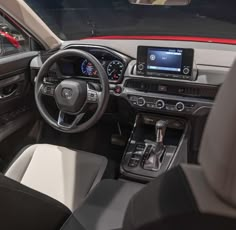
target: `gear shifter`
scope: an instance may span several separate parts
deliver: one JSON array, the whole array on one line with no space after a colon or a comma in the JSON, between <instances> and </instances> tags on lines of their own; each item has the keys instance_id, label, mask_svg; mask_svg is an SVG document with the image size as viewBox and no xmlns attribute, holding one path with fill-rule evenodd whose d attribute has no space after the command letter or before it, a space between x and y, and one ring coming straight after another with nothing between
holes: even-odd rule
<instances>
[{"instance_id":1,"label":"gear shifter","mask_svg":"<svg viewBox=\"0 0 236 230\"><path fill-rule=\"evenodd\" d=\"M146 158L144 161L143 168L147 170L156 171L157 171L160 169L161 163L161 159L165 149L163 142L166 130L168 123L169 122L164 120L161 120L157 121L155 126L156 136L156 142L151 141L147 140L145 141L148 146L147 148L149 152L145 153Z\"/></svg>"},{"instance_id":2,"label":"gear shifter","mask_svg":"<svg viewBox=\"0 0 236 230\"><path fill-rule=\"evenodd\" d=\"M156 143L158 143L163 146L163 142L167 126L168 122L163 120L158 120L160 121L157 121L155 126L156 136Z\"/></svg>"}]
</instances>

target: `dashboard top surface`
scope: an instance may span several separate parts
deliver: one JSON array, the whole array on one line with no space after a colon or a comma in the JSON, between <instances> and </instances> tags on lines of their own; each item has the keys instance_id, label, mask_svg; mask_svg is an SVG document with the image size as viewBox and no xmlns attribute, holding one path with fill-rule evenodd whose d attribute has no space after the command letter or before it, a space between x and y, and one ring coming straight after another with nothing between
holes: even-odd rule
<instances>
[{"instance_id":1,"label":"dashboard top surface","mask_svg":"<svg viewBox=\"0 0 236 230\"><path fill-rule=\"evenodd\" d=\"M235 60L236 54L236 45L228 45L212 43L195 42L177 41L150 40L116 40L94 39L86 39L88 40L72 41L67 41L62 43L62 49L69 46L74 45L96 45L108 47L112 49L116 50L122 53L135 59L137 58L137 49L139 45L147 46L170 47L191 48L195 50L195 63L198 65L205 65L222 67L226 67L230 68Z\"/></svg>"}]
</instances>

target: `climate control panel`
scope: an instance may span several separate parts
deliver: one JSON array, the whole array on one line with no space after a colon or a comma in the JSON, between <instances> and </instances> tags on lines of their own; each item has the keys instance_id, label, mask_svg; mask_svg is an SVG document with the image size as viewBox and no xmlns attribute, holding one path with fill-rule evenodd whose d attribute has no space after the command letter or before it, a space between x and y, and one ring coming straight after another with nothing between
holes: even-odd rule
<instances>
[{"instance_id":1,"label":"climate control panel","mask_svg":"<svg viewBox=\"0 0 236 230\"><path fill-rule=\"evenodd\" d=\"M177 100L170 100L162 99L147 97L142 97L133 95L129 95L128 98L129 102L135 107L141 109L150 110L161 111L172 112L185 113L189 114L193 113L197 106L196 103L190 102L181 101Z\"/></svg>"}]
</instances>

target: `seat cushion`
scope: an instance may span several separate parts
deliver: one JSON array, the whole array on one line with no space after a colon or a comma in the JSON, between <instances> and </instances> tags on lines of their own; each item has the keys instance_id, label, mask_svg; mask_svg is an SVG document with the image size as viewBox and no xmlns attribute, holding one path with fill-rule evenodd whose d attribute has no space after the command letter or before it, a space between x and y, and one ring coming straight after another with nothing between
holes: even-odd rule
<instances>
[{"instance_id":1,"label":"seat cushion","mask_svg":"<svg viewBox=\"0 0 236 230\"><path fill-rule=\"evenodd\" d=\"M107 164L107 159L101 156L82 151L68 149L63 147L45 144L41 144L39 145L33 145L23 150L13 162L5 174L6 176L23 184L31 188L47 195L59 201L68 207L72 211L78 208L88 194L97 183L101 180Z\"/></svg>"},{"instance_id":2,"label":"seat cushion","mask_svg":"<svg viewBox=\"0 0 236 230\"><path fill-rule=\"evenodd\" d=\"M62 228L62 230L85 230L110 230L121 229L123 222L126 210L129 202L134 195L144 187L144 185L136 183L116 180L102 180L96 187L93 191L87 198L80 208L76 210Z\"/></svg>"}]
</instances>

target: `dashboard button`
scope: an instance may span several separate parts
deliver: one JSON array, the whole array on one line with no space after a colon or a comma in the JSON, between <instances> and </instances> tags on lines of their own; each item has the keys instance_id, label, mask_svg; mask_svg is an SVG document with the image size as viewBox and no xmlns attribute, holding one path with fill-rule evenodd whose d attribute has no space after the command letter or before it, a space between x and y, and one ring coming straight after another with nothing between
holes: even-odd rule
<instances>
[{"instance_id":1,"label":"dashboard button","mask_svg":"<svg viewBox=\"0 0 236 230\"><path fill-rule=\"evenodd\" d=\"M129 100L130 98L130 101L136 101L137 103L138 97L136 96L130 96Z\"/></svg>"},{"instance_id":2,"label":"dashboard button","mask_svg":"<svg viewBox=\"0 0 236 230\"><path fill-rule=\"evenodd\" d=\"M190 113L194 110L191 108L187 108L184 110L188 113Z\"/></svg>"},{"instance_id":3,"label":"dashboard button","mask_svg":"<svg viewBox=\"0 0 236 230\"><path fill-rule=\"evenodd\" d=\"M129 161L128 166L133 168L137 167L140 161L141 160L131 158Z\"/></svg>"},{"instance_id":4,"label":"dashboard button","mask_svg":"<svg viewBox=\"0 0 236 230\"><path fill-rule=\"evenodd\" d=\"M179 88L178 91L178 93L182 93L180 94L185 93L185 88Z\"/></svg>"},{"instance_id":5,"label":"dashboard button","mask_svg":"<svg viewBox=\"0 0 236 230\"><path fill-rule=\"evenodd\" d=\"M118 86L116 86L114 90L115 93L117 94L121 94L122 92L122 87Z\"/></svg>"},{"instance_id":6,"label":"dashboard button","mask_svg":"<svg viewBox=\"0 0 236 230\"><path fill-rule=\"evenodd\" d=\"M185 105L181 102L178 102L176 105L176 110L180 112L181 112L185 109Z\"/></svg>"},{"instance_id":7,"label":"dashboard button","mask_svg":"<svg viewBox=\"0 0 236 230\"><path fill-rule=\"evenodd\" d=\"M159 85L158 87L158 91L161 92L167 92L167 86L163 85Z\"/></svg>"},{"instance_id":8,"label":"dashboard button","mask_svg":"<svg viewBox=\"0 0 236 230\"><path fill-rule=\"evenodd\" d=\"M166 107L166 110L171 111L175 111L176 109L174 105L166 105L165 109Z\"/></svg>"},{"instance_id":9,"label":"dashboard button","mask_svg":"<svg viewBox=\"0 0 236 230\"><path fill-rule=\"evenodd\" d=\"M150 102L146 104L147 108L155 108L155 104L154 103L150 103Z\"/></svg>"},{"instance_id":10,"label":"dashboard button","mask_svg":"<svg viewBox=\"0 0 236 230\"><path fill-rule=\"evenodd\" d=\"M159 109L163 109L165 106L165 102L162 100L158 100L156 103L156 107Z\"/></svg>"}]
</instances>

